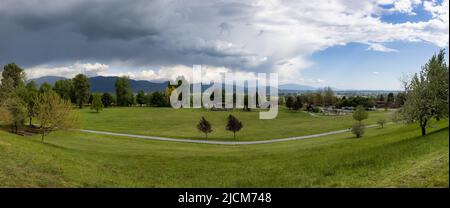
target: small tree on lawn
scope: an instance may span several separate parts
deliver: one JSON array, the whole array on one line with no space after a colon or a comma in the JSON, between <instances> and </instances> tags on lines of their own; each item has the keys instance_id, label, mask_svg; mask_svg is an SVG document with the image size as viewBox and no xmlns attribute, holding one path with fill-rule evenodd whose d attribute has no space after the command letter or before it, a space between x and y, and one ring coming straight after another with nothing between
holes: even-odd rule
<instances>
[{"instance_id":1,"label":"small tree on lawn","mask_svg":"<svg viewBox=\"0 0 450 208\"><path fill-rule=\"evenodd\" d=\"M368 118L368 114L366 111L363 106L357 106L354 112L353 113L353 117L357 122L352 128L352 134L353 132L356 136L358 138L362 137L362 136L364 133L364 123L363 125L362 121Z\"/></svg>"},{"instance_id":2,"label":"small tree on lawn","mask_svg":"<svg viewBox=\"0 0 450 208\"><path fill-rule=\"evenodd\" d=\"M55 92L51 91L50 92L41 94L38 96L37 101L35 107L36 117L40 124L41 131L42 135L41 141L44 142L44 137L51 131L55 129L59 129L63 130L66 129L73 128L77 122L76 118L72 113L72 107L70 102L66 100L62 99Z\"/></svg>"},{"instance_id":3,"label":"small tree on lawn","mask_svg":"<svg viewBox=\"0 0 450 208\"><path fill-rule=\"evenodd\" d=\"M364 132L364 125L361 123L357 123L355 124L354 124L351 130L352 133L356 135L357 138L361 138L363 136Z\"/></svg>"},{"instance_id":4,"label":"small tree on lawn","mask_svg":"<svg viewBox=\"0 0 450 208\"><path fill-rule=\"evenodd\" d=\"M209 121L207 121L203 116L197 125L197 129L205 134L205 138L207 139L208 137L208 133L213 132L212 127Z\"/></svg>"},{"instance_id":5,"label":"small tree on lawn","mask_svg":"<svg viewBox=\"0 0 450 208\"><path fill-rule=\"evenodd\" d=\"M13 120L12 116L8 109L0 103L0 125L8 125L12 124Z\"/></svg>"},{"instance_id":6,"label":"small tree on lawn","mask_svg":"<svg viewBox=\"0 0 450 208\"><path fill-rule=\"evenodd\" d=\"M294 102L294 98L292 96L288 96L286 99L286 106L289 110L290 109L293 107Z\"/></svg>"},{"instance_id":7,"label":"small tree on lawn","mask_svg":"<svg viewBox=\"0 0 450 208\"><path fill-rule=\"evenodd\" d=\"M384 128L384 126L386 122L386 120L384 119L379 119L377 122L378 126L379 124L381 128Z\"/></svg>"},{"instance_id":8,"label":"small tree on lawn","mask_svg":"<svg viewBox=\"0 0 450 208\"><path fill-rule=\"evenodd\" d=\"M102 111L104 106L101 98L102 97L98 94L93 94L93 98L92 102L91 109L95 110L97 112L101 111L101 109Z\"/></svg>"},{"instance_id":9,"label":"small tree on lawn","mask_svg":"<svg viewBox=\"0 0 450 208\"><path fill-rule=\"evenodd\" d=\"M226 130L231 131L233 132L234 140L236 140L236 132L240 131L242 127L243 127L242 122L240 122L237 118L230 114L228 117L228 121L226 126Z\"/></svg>"},{"instance_id":10,"label":"small tree on lawn","mask_svg":"<svg viewBox=\"0 0 450 208\"><path fill-rule=\"evenodd\" d=\"M354 112L353 113L353 118L360 123L362 123L362 121L368 118L368 114L366 110L365 110L363 106L357 106Z\"/></svg>"}]
</instances>

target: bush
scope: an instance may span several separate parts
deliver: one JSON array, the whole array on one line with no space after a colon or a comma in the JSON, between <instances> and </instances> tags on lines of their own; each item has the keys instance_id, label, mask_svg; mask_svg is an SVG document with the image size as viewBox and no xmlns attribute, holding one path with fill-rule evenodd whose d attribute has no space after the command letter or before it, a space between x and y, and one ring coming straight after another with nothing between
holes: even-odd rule
<instances>
[{"instance_id":1,"label":"bush","mask_svg":"<svg viewBox=\"0 0 450 208\"><path fill-rule=\"evenodd\" d=\"M361 138L363 135L365 131L365 129L363 128L365 128L363 124L358 122L359 123L354 124L351 130L352 133L356 135L357 138Z\"/></svg>"},{"instance_id":2,"label":"bush","mask_svg":"<svg viewBox=\"0 0 450 208\"><path fill-rule=\"evenodd\" d=\"M384 119L379 119L377 122L378 126L379 124L381 128L384 128L384 126L386 122L386 120Z\"/></svg>"}]
</instances>

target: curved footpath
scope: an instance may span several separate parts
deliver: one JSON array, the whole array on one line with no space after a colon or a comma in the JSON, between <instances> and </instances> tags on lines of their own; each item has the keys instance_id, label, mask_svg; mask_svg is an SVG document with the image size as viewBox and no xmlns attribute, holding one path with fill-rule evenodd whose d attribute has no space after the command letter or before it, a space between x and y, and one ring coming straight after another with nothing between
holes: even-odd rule
<instances>
[{"instance_id":1,"label":"curved footpath","mask_svg":"<svg viewBox=\"0 0 450 208\"><path fill-rule=\"evenodd\" d=\"M289 141L320 137L330 135L342 133L351 131L348 129L343 129L345 130L340 130L328 132L317 134L301 136L267 140L247 141L217 141L201 140L185 139L169 138L152 136L148 136L131 134L117 133L101 131L91 130L80 130L81 132L98 134L115 136L119 136L144 139L164 141L182 142L189 143L211 144L224 145L240 145L261 144L272 143ZM366 128L370 128L378 126L377 124L367 125Z\"/></svg>"}]
</instances>

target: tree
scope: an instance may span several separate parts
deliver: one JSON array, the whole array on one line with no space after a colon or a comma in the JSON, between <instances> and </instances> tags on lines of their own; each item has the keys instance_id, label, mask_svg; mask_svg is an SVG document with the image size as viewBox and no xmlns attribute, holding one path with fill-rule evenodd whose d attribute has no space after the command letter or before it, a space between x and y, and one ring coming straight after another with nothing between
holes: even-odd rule
<instances>
[{"instance_id":1,"label":"tree","mask_svg":"<svg viewBox=\"0 0 450 208\"><path fill-rule=\"evenodd\" d=\"M384 128L384 126L386 122L386 120L384 119L379 119L377 122L377 124L379 124L381 128Z\"/></svg>"},{"instance_id":2,"label":"tree","mask_svg":"<svg viewBox=\"0 0 450 208\"><path fill-rule=\"evenodd\" d=\"M76 117L72 114L72 110L71 103L68 101L59 97L57 93L51 91L48 93L43 93L38 96L35 108L36 118L39 122L42 136L40 141L44 142L44 137L49 134L52 130L57 129L63 130L71 128L75 126L76 122Z\"/></svg>"},{"instance_id":3,"label":"tree","mask_svg":"<svg viewBox=\"0 0 450 208\"><path fill-rule=\"evenodd\" d=\"M73 96L72 97L73 91L73 85L72 80L68 79L66 80L59 80L55 82L53 89L61 98L67 100L71 100Z\"/></svg>"},{"instance_id":4,"label":"tree","mask_svg":"<svg viewBox=\"0 0 450 208\"><path fill-rule=\"evenodd\" d=\"M112 105L114 102L114 97L109 93L103 93L103 95L101 97L102 102L104 107L108 107L112 106Z\"/></svg>"},{"instance_id":5,"label":"tree","mask_svg":"<svg viewBox=\"0 0 450 208\"><path fill-rule=\"evenodd\" d=\"M51 91L52 91L52 87L49 83L45 82L42 84L41 85L39 89L39 93L47 93Z\"/></svg>"},{"instance_id":6,"label":"tree","mask_svg":"<svg viewBox=\"0 0 450 208\"><path fill-rule=\"evenodd\" d=\"M303 105L301 101L300 96L297 96L295 99L294 103L292 105L292 109L297 111L298 110L301 108L302 108Z\"/></svg>"},{"instance_id":7,"label":"tree","mask_svg":"<svg viewBox=\"0 0 450 208\"><path fill-rule=\"evenodd\" d=\"M388 94L386 104L388 106L392 106L393 103L394 105L395 98L393 93L392 92Z\"/></svg>"},{"instance_id":8,"label":"tree","mask_svg":"<svg viewBox=\"0 0 450 208\"><path fill-rule=\"evenodd\" d=\"M136 98L137 105L138 103L141 106L145 105L147 102L147 98L145 92L142 90L140 90L137 95Z\"/></svg>"},{"instance_id":9,"label":"tree","mask_svg":"<svg viewBox=\"0 0 450 208\"><path fill-rule=\"evenodd\" d=\"M125 76L117 78L117 79L115 83L116 93L116 104L119 106L128 106L132 105L134 100L132 92L130 87L129 78Z\"/></svg>"},{"instance_id":10,"label":"tree","mask_svg":"<svg viewBox=\"0 0 450 208\"><path fill-rule=\"evenodd\" d=\"M291 96L287 96L286 101L286 106L288 109L292 109L294 102L294 98Z\"/></svg>"},{"instance_id":11,"label":"tree","mask_svg":"<svg viewBox=\"0 0 450 208\"><path fill-rule=\"evenodd\" d=\"M7 107L6 107L2 104L0 102L0 125L11 125L13 121L13 118L10 112Z\"/></svg>"},{"instance_id":12,"label":"tree","mask_svg":"<svg viewBox=\"0 0 450 208\"><path fill-rule=\"evenodd\" d=\"M421 129L422 136L426 135L426 128L431 118L439 119L448 117L449 93L448 89L449 85L449 72L445 60L445 54L444 50L441 50L438 55L433 55L431 59L423 66L420 72L415 74L411 79L404 82L406 98L403 106L399 112L402 117L409 123L418 123Z\"/></svg>"},{"instance_id":13,"label":"tree","mask_svg":"<svg viewBox=\"0 0 450 208\"><path fill-rule=\"evenodd\" d=\"M77 74L72 80L73 88L73 94L76 104L79 106L80 110L86 102L88 102L89 97L90 95L89 90L90 92L90 85L88 79L85 75L81 74Z\"/></svg>"},{"instance_id":14,"label":"tree","mask_svg":"<svg viewBox=\"0 0 450 208\"><path fill-rule=\"evenodd\" d=\"M10 64L5 65L2 72L2 77L1 82L4 83L11 82L10 88L11 87L14 89L25 86L24 85L24 82L26 78L24 70L20 67L14 63L10 63Z\"/></svg>"},{"instance_id":15,"label":"tree","mask_svg":"<svg viewBox=\"0 0 450 208\"><path fill-rule=\"evenodd\" d=\"M92 102L91 109L95 110L97 112L101 111L101 109L102 111L104 106L102 101L101 99L101 96L98 94L92 94L93 98Z\"/></svg>"},{"instance_id":16,"label":"tree","mask_svg":"<svg viewBox=\"0 0 450 208\"><path fill-rule=\"evenodd\" d=\"M34 108L38 94L37 86L35 82L33 81L32 81L28 83L25 88L26 88L26 97L24 100L26 104L28 119L29 117L29 125L31 128L32 124L32 120L35 115Z\"/></svg>"},{"instance_id":17,"label":"tree","mask_svg":"<svg viewBox=\"0 0 450 208\"><path fill-rule=\"evenodd\" d=\"M363 135L365 131L365 128L363 124L361 123L356 123L356 125L355 123L351 129L351 132L356 135L357 138L361 138Z\"/></svg>"},{"instance_id":18,"label":"tree","mask_svg":"<svg viewBox=\"0 0 450 208\"><path fill-rule=\"evenodd\" d=\"M363 120L367 119L368 118L368 114L363 106L360 105L359 107L358 105L353 113L353 118L361 124Z\"/></svg>"},{"instance_id":19,"label":"tree","mask_svg":"<svg viewBox=\"0 0 450 208\"><path fill-rule=\"evenodd\" d=\"M18 132L18 128L23 125L24 122L26 117L27 117L27 113L26 106L23 100L16 95L11 97L6 100L6 106L9 112L10 112L11 120L10 124L11 124L13 132L16 133Z\"/></svg>"},{"instance_id":20,"label":"tree","mask_svg":"<svg viewBox=\"0 0 450 208\"><path fill-rule=\"evenodd\" d=\"M399 94L398 92L395 98L395 105L396 107L400 107L403 106L406 98L406 96L404 92L400 92Z\"/></svg>"},{"instance_id":21,"label":"tree","mask_svg":"<svg viewBox=\"0 0 450 208\"><path fill-rule=\"evenodd\" d=\"M150 104L153 106L160 107L164 107L166 104L164 95L160 92L153 92L151 95L150 100Z\"/></svg>"},{"instance_id":22,"label":"tree","mask_svg":"<svg viewBox=\"0 0 450 208\"><path fill-rule=\"evenodd\" d=\"M323 97L323 102L325 106L323 107L333 106L336 102L336 98L334 92L331 87L326 87L325 89L324 87L323 94L324 94Z\"/></svg>"},{"instance_id":23,"label":"tree","mask_svg":"<svg viewBox=\"0 0 450 208\"><path fill-rule=\"evenodd\" d=\"M213 132L212 127L209 121L207 121L202 115L202 117L198 124L197 125L197 129L205 134L205 138L207 139L208 137L208 133Z\"/></svg>"},{"instance_id":24,"label":"tree","mask_svg":"<svg viewBox=\"0 0 450 208\"><path fill-rule=\"evenodd\" d=\"M236 140L236 132L240 131L242 129L243 125L237 118L230 114L228 117L227 121L226 130L231 131L233 132L234 140Z\"/></svg>"}]
</instances>

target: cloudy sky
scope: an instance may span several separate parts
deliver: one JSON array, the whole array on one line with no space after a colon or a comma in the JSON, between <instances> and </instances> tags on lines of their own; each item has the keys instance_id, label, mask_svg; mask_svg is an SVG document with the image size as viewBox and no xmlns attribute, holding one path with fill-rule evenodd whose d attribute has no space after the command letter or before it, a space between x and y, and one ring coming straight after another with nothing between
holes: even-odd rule
<instances>
[{"instance_id":1,"label":"cloudy sky","mask_svg":"<svg viewBox=\"0 0 450 208\"><path fill-rule=\"evenodd\" d=\"M315 86L331 86L342 89L400 89L399 79L406 74L418 71L425 60L441 48L449 48L449 0L319 0L315 1L249 0L245 1L177 0L152 1L142 0L67 0L63 1L47 0L0 0L0 65L15 62L25 68L29 78L51 75L71 77L82 71L90 76L128 75L133 79L154 80L165 80L189 73L193 64L205 65L210 71L249 74L260 72L277 72L281 83L294 83Z\"/></svg>"}]
</instances>

